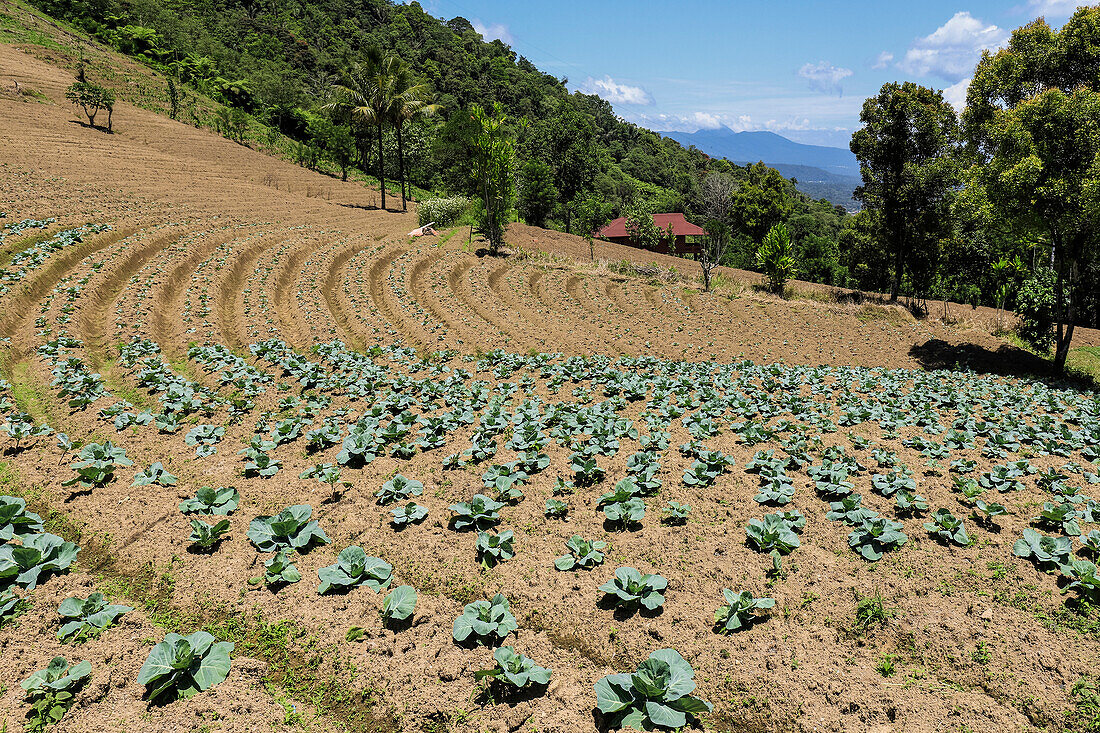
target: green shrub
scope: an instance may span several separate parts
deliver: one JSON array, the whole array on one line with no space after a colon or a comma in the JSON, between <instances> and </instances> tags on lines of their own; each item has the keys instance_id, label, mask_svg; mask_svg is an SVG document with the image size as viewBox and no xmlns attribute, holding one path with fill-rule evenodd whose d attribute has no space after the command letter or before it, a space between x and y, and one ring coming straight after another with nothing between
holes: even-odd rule
<instances>
[{"instance_id":1,"label":"green shrub","mask_svg":"<svg viewBox=\"0 0 1100 733\"><path fill-rule=\"evenodd\" d=\"M798 269L796 264L793 245L789 232L783 223L778 223L770 229L757 251L756 263L766 277L768 289L775 294L782 295L787 281L796 276Z\"/></svg>"},{"instance_id":2,"label":"green shrub","mask_svg":"<svg viewBox=\"0 0 1100 733\"><path fill-rule=\"evenodd\" d=\"M464 197L451 197L447 198L438 198L426 199L418 203L418 221L421 226L431 223L438 227L444 227L452 225L461 218L469 206L469 200Z\"/></svg>"},{"instance_id":3,"label":"green shrub","mask_svg":"<svg viewBox=\"0 0 1100 733\"><path fill-rule=\"evenodd\" d=\"M1022 340L1040 352L1047 352L1052 346L1054 341L1055 307L1055 272L1049 268L1042 268L1035 272L1021 285L1016 297L1016 312L1019 317L1017 333Z\"/></svg>"}]
</instances>

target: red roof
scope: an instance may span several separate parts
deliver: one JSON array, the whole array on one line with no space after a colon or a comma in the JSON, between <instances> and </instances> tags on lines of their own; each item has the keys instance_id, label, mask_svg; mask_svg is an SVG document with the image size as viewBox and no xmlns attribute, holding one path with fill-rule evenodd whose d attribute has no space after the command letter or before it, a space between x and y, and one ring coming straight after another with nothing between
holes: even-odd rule
<instances>
[{"instance_id":1,"label":"red roof","mask_svg":"<svg viewBox=\"0 0 1100 733\"><path fill-rule=\"evenodd\" d=\"M654 215L654 222L658 229L665 233L671 223L674 236L702 236L706 234L705 230L687 221L683 213L662 213ZM614 220L600 230L597 236L601 238L608 238L629 237L626 227L626 220L623 216Z\"/></svg>"}]
</instances>

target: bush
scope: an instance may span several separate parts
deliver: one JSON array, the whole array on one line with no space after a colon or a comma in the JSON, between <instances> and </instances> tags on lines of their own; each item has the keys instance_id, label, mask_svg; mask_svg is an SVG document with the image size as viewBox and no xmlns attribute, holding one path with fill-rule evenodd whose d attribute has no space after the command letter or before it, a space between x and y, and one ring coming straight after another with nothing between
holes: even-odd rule
<instances>
[{"instance_id":1,"label":"bush","mask_svg":"<svg viewBox=\"0 0 1100 733\"><path fill-rule=\"evenodd\" d=\"M770 229L757 251L757 265L766 277L768 289L775 294L782 295L787 282L797 274L797 266L795 260L793 246L789 232L783 222L775 225Z\"/></svg>"},{"instance_id":2,"label":"bush","mask_svg":"<svg viewBox=\"0 0 1100 733\"><path fill-rule=\"evenodd\" d=\"M107 132L112 131L112 122L113 106L115 102L115 96L112 90L93 84L77 81L66 90L66 99L82 108L90 126L94 126L96 115L102 110L106 110L108 114Z\"/></svg>"},{"instance_id":3,"label":"bush","mask_svg":"<svg viewBox=\"0 0 1100 733\"><path fill-rule=\"evenodd\" d=\"M464 197L451 197L449 198L439 198L425 199L418 204L418 221L421 226L432 223L439 227L443 227L451 225L458 221L466 211L469 205L469 200Z\"/></svg>"},{"instance_id":4,"label":"bush","mask_svg":"<svg viewBox=\"0 0 1100 733\"><path fill-rule=\"evenodd\" d=\"M553 209L558 197L558 192L553 183L553 172L549 164L533 158L520 168L518 191L518 209L520 215L526 223L538 227L546 227L546 221Z\"/></svg>"},{"instance_id":5,"label":"bush","mask_svg":"<svg viewBox=\"0 0 1100 733\"><path fill-rule=\"evenodd\" d=\"M1050 350L1054 342L1055 274L1051 268L1041 268L1030 276L1021 286L1016 297L1016 312L1019 317L1017 332L1021 339L1037 350L1044 353Z\"/></svg>"}]
</instances>

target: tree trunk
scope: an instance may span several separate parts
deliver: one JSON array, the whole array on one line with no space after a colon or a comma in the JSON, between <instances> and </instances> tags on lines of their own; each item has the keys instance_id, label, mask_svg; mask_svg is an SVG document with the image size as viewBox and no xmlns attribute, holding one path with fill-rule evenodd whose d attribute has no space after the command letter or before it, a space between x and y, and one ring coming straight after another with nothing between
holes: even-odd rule
<instances>
[{"instance_id":1,"label":"tree trunk","mask_svg":"<svg viewBox=\"0 0 1100 733\"><path fill-rule=\"evenodd\" d=\"M406 182L405 171L403 157L403 149L401 133L402 125L396 124L396 136L398 148L399 164L399 172L401 188L402 206L402 212L407 211Z\"/></svg>"},{"instance_id":2,"label":"tree trunk","mask_svg":"<svg viewBox=\"0 0 1100 733\"><path fill-rule=\"evenodd\" d=\"M386 190L384 164L383 141L383 128L380 123L378 126L378 142L379 164L378 168L381 193L381 210L386 211Z\"/></svg>"},{"instance_id":3,"label":"tree trunk","mask_svg":"<svg viewBox=\"0 0 1100 733\"><path fill-rule=\"evenodd\" d=\"M108 118L107 129L108 133L113 132L112 125L112 119L113 109L108 107Z\"/></svg>"},{"instance_id":4,"label":"tree trunk","mask_svg":"<svg viewBox=\"0 0 1100 733\"><path fill-rule=\"evenodd\" d=\"M1065 297L1066 290L1065 275L1066 266L1064 249L1056 237L1054 246L1057 250L1056 285L1056 295L1055 312L1057 325L1056 332L1056 344L1054 366L1056 373L1060 375L1064 374L1073 334L1075 323L1075 300L1073 296L1073 277L1069 285L1069 298ZM1067 305L1063 310L1064 301Z\"/></svg>"}]
</instances>

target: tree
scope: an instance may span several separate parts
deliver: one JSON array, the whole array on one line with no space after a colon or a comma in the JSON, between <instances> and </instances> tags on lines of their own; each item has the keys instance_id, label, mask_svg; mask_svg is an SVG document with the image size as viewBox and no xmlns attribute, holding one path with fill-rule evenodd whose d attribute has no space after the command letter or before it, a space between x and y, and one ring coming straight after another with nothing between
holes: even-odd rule
<instances>
[{"instance_id":1,"label":"tree","mask_svg":"<svg viewBox=\"0 0 1100 733\"><path fill-rule=\"evenodd\" d=\"M757 264L767 278L767 287L772 293L782 296L787 282L797 274L797 266L795 261L793 245L789 232L783 222L773 226L764 238L757 252Z\"/></svg>"},{"instance_id":2,"label":"tree","mask_svg":"<svg viewBox=\"0 0 1100 733\"><path fill-rule=\"evenodd\" d=\"M541 159L531 159L519 170L518 205L520 216L529 224L539 227L545 227L547 219L552 212L558 197L558 190L554 185L552 168Z\"/></svg>"},{"instance_id":3,"label":"tree","mask_svg":"<svg viewBox=\"0 0 1100 733\"><path fill-rule=\"evenodd\" d=\"M855 196L867 209L881 213L882 235L893 263L890 299L897 301L906 266L916 250L941 236L941 230L949 223L951 195L958 182L956 149L959 133L956 113L940 92L908 82L884 84L877 96L865 100L860 117L863 127L853 135L850 148L859 160L863 184L855 190Z\"/></svg>"},{"instance_id":4,"label":"tree","mask_svg":"<svg viewBox=\"0 0 1100 733\"><path fill-rule=\"evenodd\" d=\"M594 262L594 239L598 233L610 221L610 206L596 196L590 196L582 200L577 207L577 221L590 248L590 259Z\"/></svg>"},{"instance_id":5,"label":"tree","mask_svg":"<svg viewBox=\"0 0 1100 733\"><path fill-rule=\"evenodd\" d=\"M481 107L473 106L471 113L476 124L472 147L474 154L473 164L474 176L477 181L480 200L476 214L479 220L479 231L488 239L491 254L496 255L502 243L514 197L513 170L515 162L514 142L505 126L506 119L500 102L494 105L492 113L488 115Z\"/></svg>"},{"instance_id":6,"label":"tree","mask_svg":"<svg viewBox=\"0 0 1100 733\"><path fill-rule=\"evenodd\" d=\"M430 88L427 84L414 82L411 70L405 62L392 56L388 64L389 87L388 96L389 118L396 132L402 200L402 210L407 211L406 176L402 130L405 123L421 117L428 117L437 113L441 108L439 104L432 103L430 97ZM411 196L411 184L408 188Z\"/></svg>"},{"instance_id":7,"label":"tree","mask_svg":"<svg viewBox=\"0 0 1100 733\"><path fill-rule=\"evenodd\" d=\"M1080 303L1091 284L1082 276L1088 262L1097 259L1100 222L1100 7L1079 9L1059 31L1054 31L1041 19L1014 31L1007 47L994 54L984 53L969 89L963 121L968 142L976 157L976 177L1002 213L1023 227L1050 238L1055 276L1053 304L1056 325L1054 367L1060 373L1064 371Z\"/></svg>"},{"instance_id":8,"label":"tree","mask_svg":"<svg viewBox=\"0 0 1100 733\"><path fill-rule=\"evenodd\" d=\"M377 131L378 153L378 174L381 191L381 208L386 209L386 194L383 143L383 127L390 119L392 113L391 86L391 73L395 60L391 58L383 58L380 48L371 47L366 50L363 63L354 65L341 82L333 86L334 101L324 106L324 109L351 121L354 129L362 129L355 126L356 121L366 128L374 127Z\"/></svg>"},{"instance_id":9,"label":"tree","mask_svg":"<svg viewBox=\"0 0 1100 733\"><path fill-rule=\"evenodd\" d=\"M702 181L700 186L701 204L701 212L706 221L704 228L708 233L701 247L700 259L705 291L709 291L711 286L711 273L714 268L722 263L729 240L729 216L735 190L735 184L729 176L718 172L711 172Z\"/></svg>"},{"instance_id":10,"label":"tree","mask_svg":"<svg viewBox=\"0 0 1100 733\"><path fill-rule=\"evenodd\" d=\"M734 192L731 207L731 216L733 228L737 233L750 239L754 242L759 242L774 225L787 219L791 212L792 204L787 193L787 183L777 171L760 162L747 167L745 179Z\"/></svg>"},{"instance_id":11,"label":"tree","mask_svg":"<svg viewBox=\"0 0 1100 733\"><path fill-rule=\"evenodd\" d=\"M630 238L638 245L647 250L654 250L660 242L661 233L654 221L653 207L644 199L637 197L624 209L625 227Z\"/></svg>"},{"instance_id":12,"label":"tree","mask_svg":"<svg viewBox=\"0 0 1100 733\"><path fill-rule=\"evenodd\" d=\"M87 82L77 81L66 90L66 99L82 108L90 126L95 126L95 119L100 110L106 110L108 114L107 132L112 132L112 122L113 106L115 102L115 96L112 90Z\"/></svg>"}]
</instances>

